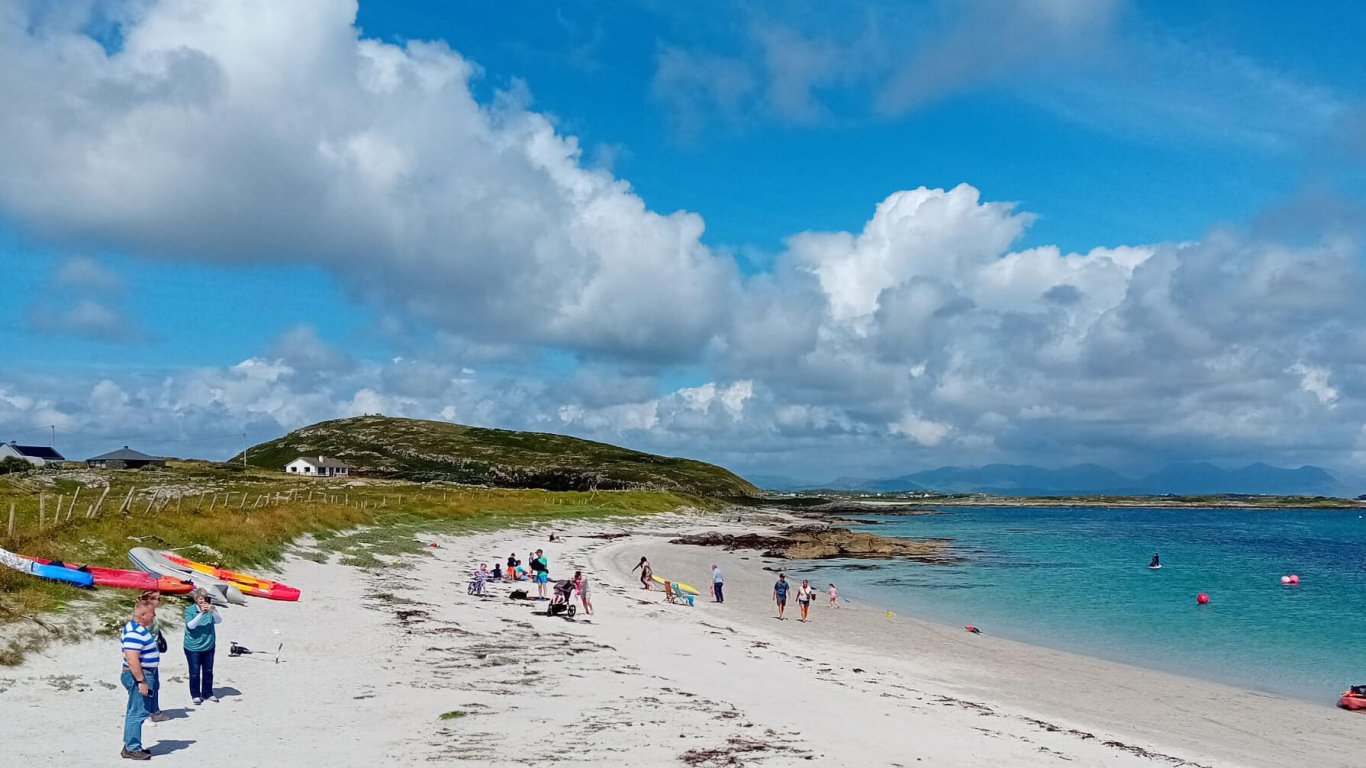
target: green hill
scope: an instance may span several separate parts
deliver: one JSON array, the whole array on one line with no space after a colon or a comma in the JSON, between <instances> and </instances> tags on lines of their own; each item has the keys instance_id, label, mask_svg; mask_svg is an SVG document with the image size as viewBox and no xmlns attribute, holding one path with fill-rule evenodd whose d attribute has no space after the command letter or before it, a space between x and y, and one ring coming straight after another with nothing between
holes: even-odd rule
<instances>
[{"instance_id":1,"label":"green hill","mask_svg":"<svg viewBox=\"0 0 1366 768\"><path fill-rule=\"evenodd\" d=\"M571 490L651 488L673 490L709 497L758 496L758 488L724 468L694 460L664 457L563 435L478 428L444 422L377 416L367 416L319 422L247 450L247 464L278 470L297 457L325 455L347 461L358 474L423 481L440 480L505 487Z\"/></svg>"}]
</instances>

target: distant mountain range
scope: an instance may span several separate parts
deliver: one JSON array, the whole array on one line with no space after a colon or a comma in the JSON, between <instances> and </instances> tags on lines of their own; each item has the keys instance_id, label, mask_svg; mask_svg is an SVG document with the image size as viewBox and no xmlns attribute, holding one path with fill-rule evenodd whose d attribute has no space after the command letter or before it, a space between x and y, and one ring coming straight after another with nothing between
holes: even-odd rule
<instances>
[{"instance_id":1,"label":"distant mountain range","mask_svg":"<svg viewBox=\"0 0 1366 768\"><path fill-rule=\"evenodd\" d=\"M896 477L878 479L842 477L818 485L774 476L750 477L757 485L775 490L804 490L827 489L888 493L893 492L986 493L1009 496L1118 495L1178 495L1239 494L1355 496L1366 492L1366 485L1361 486L1320 467L1279 468L1260 462L1236 469L1225 469L1207 462L1170 464L1155 472L1139 478L1128 477L1104 466L1087 463L1052 470L1032 465L994 464L974 468L949 466Z\"/></svg>"}]
</instances>

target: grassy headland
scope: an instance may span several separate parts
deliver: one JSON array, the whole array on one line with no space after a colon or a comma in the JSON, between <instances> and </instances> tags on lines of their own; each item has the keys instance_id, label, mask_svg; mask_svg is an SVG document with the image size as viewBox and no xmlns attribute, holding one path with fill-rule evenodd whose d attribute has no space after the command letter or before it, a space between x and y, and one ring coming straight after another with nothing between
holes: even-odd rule
<instances>
[{"instance_id":1,"label":"grassy headland","mask_svg":"<svg viewBox=\"0 0 1366 768\"><path fill-rule=\"evenodd\" d=\"M499 487L559 490L655 489L716 498L758 496L758 488L722 467L695 460L660 456L558 434L478 428L444 422L376 416L364 416L320 422L246 450L247 464L277 470L299 456L322 455L343 459L365 475L413 480L443 480Z\"/></svg>"}]
</instances>

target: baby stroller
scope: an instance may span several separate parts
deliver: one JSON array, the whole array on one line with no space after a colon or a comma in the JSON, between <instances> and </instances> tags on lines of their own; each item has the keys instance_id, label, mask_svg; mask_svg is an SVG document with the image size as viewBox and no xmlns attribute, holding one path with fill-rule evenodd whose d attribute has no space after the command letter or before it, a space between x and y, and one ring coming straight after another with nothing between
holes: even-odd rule
<instances>
[{"instance_id":1,"label":"baby stroller","mask_svg":"<svg viewBox=\"0 0 1366 768\"><path fill-rule=\"evenodd\" d=\"M573 618L576 613L576 607L570 602L575 587L573 582L569 580L561 580L554 585L552 598L547 608L546 616L555 616L564 613L567 618Z\"/></svg>"}]
</instances>

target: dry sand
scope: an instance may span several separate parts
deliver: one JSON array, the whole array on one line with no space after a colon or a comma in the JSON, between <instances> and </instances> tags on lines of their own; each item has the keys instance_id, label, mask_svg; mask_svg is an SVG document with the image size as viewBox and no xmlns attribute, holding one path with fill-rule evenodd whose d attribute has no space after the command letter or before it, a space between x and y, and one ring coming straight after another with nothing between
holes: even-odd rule
<instances>
[{"instance_id":1,"label":"dry sand","mask_svg":"<svg viewBox=\"0 0 1366 768\"><path fill-rule=\"evenodd\" d=\"M155 765L286 766L472 765L775 766L1362 766L1358 743L1366 731L1361 715L1009 642L898 616L858 602L834 612L820 595L810 624L772 619L770 563L751 553L725 553L665 543L675 533L723 525L711 519L661 515L632 524L598 523L562 529L568 540L550 545L543 529L424 539L441 545L396 567L368 571L290 558L281 577L305 591L300 604L259 602L225 611L215 672L223 702L190 705L176 635L163 668L163 708L175 718L143 729ZM103 637L56 648L0 673L0 737L8 766L117 766L124 693L117 685L117 641ZM471 565L545 547L556 578L583 567L591 574L595 614L571 621L543 616L544 604L507 600L515 585L494 583L483 600L465 594ZM715 606L704 595L693 608L666 604L658 591L644 591L627 571L645 553L661 575L705 586L712 561L727 574L727 603ZM230 639L262 652L284 644L279 664L268 654L229 658ZM631 535L613 540L587 537L613 530ZM831 570L819 570L819 585L831 580Z\"/></svg>"}]
</instances>

